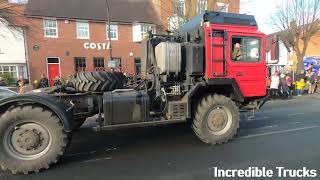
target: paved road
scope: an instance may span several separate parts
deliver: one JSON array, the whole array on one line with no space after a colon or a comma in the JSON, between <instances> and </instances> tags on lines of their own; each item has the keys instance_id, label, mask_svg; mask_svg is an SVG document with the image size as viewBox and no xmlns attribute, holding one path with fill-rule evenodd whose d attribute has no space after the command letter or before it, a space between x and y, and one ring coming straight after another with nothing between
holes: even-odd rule
<instances>
[{"instance_id":1,"label":"paved road","mask_svg":"<svg viewBox=\"0 0 320 180\"><path fill-rule=\"evenodd\" d=\"M296 99L283 101L275 101L267 103L263 110L257 112L254 120L242 119L241 128L236 138L227 144L212 147L202 144L194 135L190 128L185 125L174 125L159 127L125 130L114 132L103 132L96 134L86 129L75 133L72 144L62 161L47 171L37 174L33 174L26 176L14 176L0 172L0 179L33 180L57 180L61 179L76 180L83 180L87 179L98 180L194 180L203 180L212 179L212 167L235 169L245 169L252 166L265 167L273 169L277 166L283 166L287 168L296 169L304 166L317 170L320 175L320 145L319 141L320 133L320 96L309 96Z\"/></svg>"}]
</instances>

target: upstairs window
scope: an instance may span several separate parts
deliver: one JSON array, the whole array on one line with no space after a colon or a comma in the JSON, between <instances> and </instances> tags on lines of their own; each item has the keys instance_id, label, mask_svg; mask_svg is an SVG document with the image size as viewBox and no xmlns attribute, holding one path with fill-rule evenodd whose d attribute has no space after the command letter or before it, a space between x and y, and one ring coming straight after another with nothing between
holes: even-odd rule
<instances>
[{"instance_id":1,"label":"upstairs window","mask_svg":"<svg viewBox=\"0 0 320 180\"><path fill-rule=\"evenodd\" d=\"M206 9L207 11L207 4L208 4L207 0L198 0L197 9L197 13L201 13L205 11Z\"/></svg>"},{"instance_id":2,"label":"upstairs window","mask_svg":"<svg viewBox=\"0 0 320 180\"><path fill-rule=\"evenodd\" d=\"M228 10L229 4L225 3L217 2L217 9L218 7L217 11L222 12L228 12Z\"/></svg>"},{"instance_id":3,"label":"upstairs window","mask_svg":"<svg viewBox=\"0 0 320 180\"><path fill-rule=\"evenodd\" d=\"M44 19L43 22L44 36L50 38L58 38L58 29L57 20L51 19Z\"/></svg>"},{"instance_id":4,"label":"upstairs window","mask_svg":"<svg viewBox=\"0 0 320 180\"><path fill-rule=\"evenodd\" d=\"M80 39L89 39L90 35L89 30L89 22L79 21L76 22L77 34L77 38Z\"/></svg>"},{"instance_id":5,"label":"upstairs window","mask_svg":"<svg viewBox=\"0 0 320 180\"><path fill-rule=\"evenodd\" d=\"M109 35L111 40L118 40L118 25L113 24L111 25L110 26L110 35L108 30L109 29L109 25L107 23L106 28L107 29L106 33L107 39L109 39Z\"/></svg>"},{"instance_id":6,"label":"upstairs window","mask_svg":"<svg viewBox=\"0 0 320 180\"><path fill-rule=\"evenodd\" d=\"M184 16L185 14L185 0L174 0L174 14L180 16Z\"/></svg>"},{"instance_id":7,"label":"upstairs window","mask_svg":"<svg viewBox=\"0 0 320 180\"><path fill-rule=\"evenodd\" d=\"M152 33L156 33L156 29L154 25L148 24L134 24L133 27L133 42L140 42L149 31L152 31Z\"/></svg>"}]
</instances>

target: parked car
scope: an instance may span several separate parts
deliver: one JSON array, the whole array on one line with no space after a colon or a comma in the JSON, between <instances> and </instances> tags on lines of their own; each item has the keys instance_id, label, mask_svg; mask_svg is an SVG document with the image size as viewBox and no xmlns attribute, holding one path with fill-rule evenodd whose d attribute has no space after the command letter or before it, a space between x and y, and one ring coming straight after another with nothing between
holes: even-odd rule
<instances>
[{"instance_id":1,"label":"parked car","mask_svg":"<svg viewBox=\"0 0 320 180\"><path fill-rule=\"evenodd\" d=\"M14 95L18 94L18 93L10 89L12 88L9 87L0 87L0 99L6 98Z\"/></svg>"}]
</instances>

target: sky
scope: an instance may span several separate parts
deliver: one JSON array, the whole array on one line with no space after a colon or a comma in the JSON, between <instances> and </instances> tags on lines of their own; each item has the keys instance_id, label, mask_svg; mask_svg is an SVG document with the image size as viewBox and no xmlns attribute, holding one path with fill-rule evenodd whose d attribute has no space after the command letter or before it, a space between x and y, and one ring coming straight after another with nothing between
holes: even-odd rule
<instances>
[{"instance_id":1,"label":"sky","mask_svg":"<svg viewBox=\"0 0 320 180\"><path fill-rule=\"evenodd\" d=\"M267 34L270 34L277 31L277 29L273 27L272 26L272 22L271 24L270 18L275 11L275 10L283 0L240 0L240 13L254 15L256 19L257 23L258 21L259 30Z\"/></svg>"}]
</instances>

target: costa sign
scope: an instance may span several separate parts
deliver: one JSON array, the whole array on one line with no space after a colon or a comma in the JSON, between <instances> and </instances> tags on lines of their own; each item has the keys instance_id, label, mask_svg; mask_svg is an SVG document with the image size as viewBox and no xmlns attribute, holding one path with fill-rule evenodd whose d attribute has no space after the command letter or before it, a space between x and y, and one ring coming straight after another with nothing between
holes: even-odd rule
<instances>
[{"instance_id":1,"label":"costa sign","mask_svg":"<svg viewBox=\"0 0 320 180\"><path fill-rule=\"evenodd\" d=\"M94 50L98 50L98 51L102 50L106 50L109 49L110 45L109 47L109 43L94 43L86 42L83 44L84 48L85 49L90 50L88 49Z\"/></svg>"}]
</instances>

